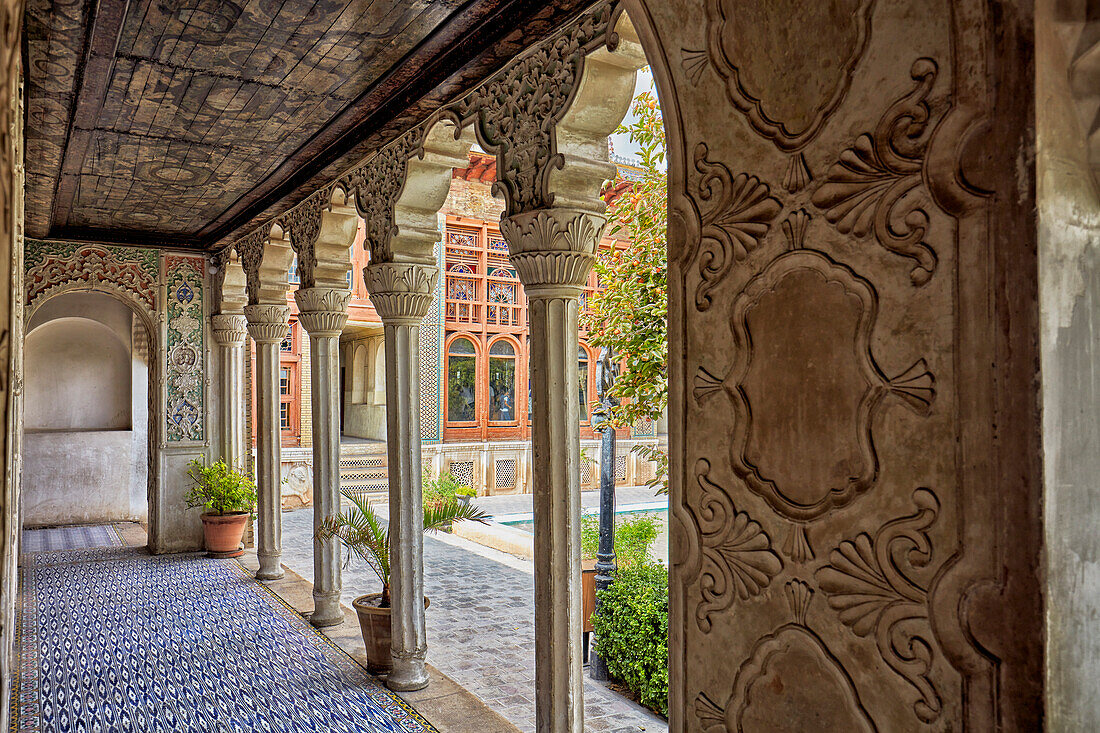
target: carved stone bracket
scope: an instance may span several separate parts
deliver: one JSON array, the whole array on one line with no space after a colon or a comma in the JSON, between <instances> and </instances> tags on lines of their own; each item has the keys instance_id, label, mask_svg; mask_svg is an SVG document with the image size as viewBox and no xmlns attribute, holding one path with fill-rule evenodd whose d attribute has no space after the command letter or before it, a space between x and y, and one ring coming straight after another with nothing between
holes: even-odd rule
<instances>
[{"instance_id":1,"label":"carved stone bracket","mask_svg":"<svg viewBox=\"0 0 1100 733\"><path fill-rule=\"evenodd\" d=\"M299 320L310 336L327 337L338 337L348 319L348 306L352 292L346 290L323 288L300 288L293 293L299 309Z\"/></svg>"},{"instance_id":2,"label":"carved stone bracket","mask_svg":"<svg viewBox=\"0 0 1100 733\"><path fill-rule=\"evenodd\" d=\"M392 259L391 240L399 232L395 220L395 207L405 185L409 158L423 154L424 131L422 127L416 127L382 149L362 165L348 174L339 184L349 195L354 195L356 210L365 223L365 238L364 245L370 253L372 262L387 262Z\"/></svg>"},{"instance_id":3,"label":"carved stone bracket","mask_svg":"<svg viewBox=\"0 0 1100 733\"><path fill-rule=\"evenodd\" d=\"M927 100L937 77L937 63L931 58L919 58L912 66L911 75L916 84L913 90L890 106L880 119L873 134L861 133L853 146L842 152L837 162L828 170L825 181L813 194L812 201L841 232L862 237L872 232L876 241L887 250L917 262L909 274L914 285L924 285L931 279L937 264L936 252L923 240L929 223L928 215L914 194L927 176L925 169L926 155L933 128L930 123L931 111Z\"/></svg>"},{"instance_id":4,"label":"carved stone bracket","mask_svg":"<svg viewBox=\"0 0 1100 733\"><path fill-rule=\"evenodd\" d=\"M237 314L220 314L211 316L212 333L216 343L223 346L240 346L244 345L248 336L247 321L245 316Z\"/></svg>"},{"instance_id":5,"label":"carved stone bracket","mask_svg":"<svg viewBox=\"0 0 1100 733\"><path fill-rule=\"evenodd\" d=\"M314 273L317 263L315 247L321 231L321 220L323 212L330 208L331 189L327 187L312 194L280 219L278 223L289 235L291 245L298 259L298 270L302 288L312 288L315 282Z\"/></svg>"},{"instance_id":6,"label":"carved stone bracket","mask_svg":"<svg viewBox=\"0 0 1100 733\"><path fill-rule=\"evenodd\" d=\"M247 331L256 343L261 344L280 343L286 336L291 311L289 306L268 304L252 304L244 307L244 314L247 320Z\"/></svg>"},{"instance_id":7,"label":"carved stone bracket","mask_svg":"<svg viewBox=\"0 0 1100 733\"><path fill-rule=\"evenodd\" d=\"M536 211L530 211L503 218L500 224L501 232L508 244L510 258L529 296L536 297L542 289L575 288L577 296L584 286L594 262L600 235L606 223L606 218L592 213L567 209L552 208Z\"/></svg>"},{"instance_id":8,"label":"carved stone bracket","mask_svg":"<svg viewBox=\"0 0 1100 733\"><path fill-rule=\"evenodd\" d=\"M937 519L940 503L933 491L920 487L913 494L916 513L885 523L872 537L864 532L842 543L829 554L829 565L818 570L815 576L831 607L839 613L840 620L859 637L872 637L886 663L917 690L919 697L913 704L914 714L925 724L936 722L943 708L939 694L929 677L934 655L928 605L928 590L915 577L917 571L927 567L933 558L928 530Z\"/></svg>"},{"instance_id":9,"label":"carved stone bracket","mask_svg":"<svg viewBox=\"0 0 1100 733\"><path fill-rule=\"evenodd\" d=\"M612 31L613 5L605 2L596 5L556 35L535 47L450 108L447 114L456 118L461 128L474 119L477 138L482 147L497 156L499 177L492 190L506 199L508 216L546 208L553 204L553 196L549 189L549 172L564 165L564 159L557 151L554 128L568 109L580 78L586 54L601 45L615 46L615 38Z\"/></svg>"},{"instance_id":10,"label":"carved stone bracket","mask_svg":"<svg viewBox=\"0 0 1100 733\"><path fill-rule=\"evenodd\" d=\"M375 263L363 269L372 303L385 324L419 324L427 313L432 301L439 274L439 268L421 265L390 263Z\"/></svg>"},{"instance_id":11,"label":"carved stone bracket","mask_svg":"<svg viewBox=\"0 0 1100 733\"><path fill-rule=\"evenodd\" d=\"M235 248L246 276L246 287L249 304L254 304L258 303L261 284L260 270L263 259L264 247L269 235L269 227L265 226L251 232L233 244Z\"/></svg>"}]
</instances>

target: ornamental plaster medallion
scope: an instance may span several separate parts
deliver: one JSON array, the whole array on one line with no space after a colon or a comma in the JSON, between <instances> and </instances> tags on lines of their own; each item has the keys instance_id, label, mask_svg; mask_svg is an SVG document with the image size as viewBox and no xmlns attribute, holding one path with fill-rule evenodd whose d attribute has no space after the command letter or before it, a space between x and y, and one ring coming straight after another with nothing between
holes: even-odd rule
<instances>
[{"instance_id":1,"label":"ornamental plaster medallion","mask_svg":"<svg viewBox=\"0 0 1100 733\"><path fill-rule=\"evenodd\" d=\"M200 441L204 438L205 363L204 358L205 352L203 322L204 313L203 294L204 261L201 257L165 256L165 269L168 295L167 314L167 438L169 442Z\"/></svg>"},{"instance_id":2,"label":"ornamental plaster medallion","mask_svg":"<svg viewBox=\"0 0 1100 733\"><path fill-rule=\"evenodd\" d=\"M354 195L357 213L364 220L365 230L364 248L369 251L372 262L387 262L392 259L391 240L399 232L395 220L395 207L405 185L409 158L423 154L424 128L418 126L383 148L365 163L345 176L338 185L350 195Z\"/></svg>"},{"instance_id":3,"label":"ornamental plaster medallion","mask_svg":"<svg viewBox=\"0 0 1100 733\"><path fill-rule=\"evenodd\" d=\"M816 721L817 730L858 733L874 733L877 728L863 704L853 680L841 661L828 647L820 636L807 625L806 617L814 593L807 583L794 578L785 585L785 597L794 620L756 641L748 658L739 669L725 704L721 706L703 692L696 697L693 708L697 724L704 733L749 733L805 733L807 720Z\"/></svg>"},{"instance_id":4,"label":"ornamental plaster medallion","mask_svg":"<svg viewBox=\"0 0 1100 733\"><path fill-rule=\"evenodd\" d=\"M707 42L705 51L683 49L682 66L692 83L698 83L707 61L724 81L728 97L756 133L769 140L780 150L791 154L783 186L789 191L798 192L813 179L801 151L818 135L825 123L845 97L854 71L866 48L871 29L871 16L875 0L837 0L833 2L806 3L799 0L706 0Z\"/></svg>"},{"instance_id":5,"label":"ornamental plaster medallion","mask_svg":"<svg viewBox=\"0 0 1100 733\"><path fill-rule=\"evenodd\" d=\"M872 434L875 415L886 396L896 395L917 414L928 415L935 396L934 379L922 358L893 378L885 376L871 353L870 338L877 316L877 295L869 283L819 251L797 248L779 256L747 284L733 304L731 321L735 345L734 366L724 380L701 368L696 374L694 396L700 402L723 390L733 403L735 422L731 443L732 468L751 490L763 498L779 516L796 524L783 549L798 563L814 557L804 526L847 504L875 485L880 468Z\"/></svg>"}]
</instances>

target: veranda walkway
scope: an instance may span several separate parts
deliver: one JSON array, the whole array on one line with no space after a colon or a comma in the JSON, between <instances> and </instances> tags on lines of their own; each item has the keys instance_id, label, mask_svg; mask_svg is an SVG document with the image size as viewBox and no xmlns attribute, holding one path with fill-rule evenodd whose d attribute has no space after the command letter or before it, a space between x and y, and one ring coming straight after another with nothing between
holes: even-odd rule
<instances>
[{"instance_id":1,"label":"veranda walkway","mask_svg":"<svg viewBox=\"0 0 1100 733\"><path fill-rule=\"evenodd\" d=\"M448 535L427 535L424 542L425 591L431 602L427 612L428 662L473 693L523 731L534 731L534 635L533 564ZM666 721L586 677L585 688L585 730L590 732L649 733L667 731ZM312 544L313 510L307 508L283 514L283 563L306 579L313 577ZM347 606L356 595L379 591L380 583L370 570L361 563L343 571L343 602Z\"/></svg>"},{"instance_id":2,"label":"veranda walkway","mask_svg":"<svg viewBox=\"0 0 1100 733\"><path fill-rule=\"evenodd\" d=\"M320 634L234 560L212 560L196 554L151 557L143 547L126 546L114 526L26 531L23 537L17 642L21 666L11 699L16 719L12 731L82 731L162 733L370 731L376 733L436 730L407 703L378 684L360 665Z\"/></svg>"}]
</instances>

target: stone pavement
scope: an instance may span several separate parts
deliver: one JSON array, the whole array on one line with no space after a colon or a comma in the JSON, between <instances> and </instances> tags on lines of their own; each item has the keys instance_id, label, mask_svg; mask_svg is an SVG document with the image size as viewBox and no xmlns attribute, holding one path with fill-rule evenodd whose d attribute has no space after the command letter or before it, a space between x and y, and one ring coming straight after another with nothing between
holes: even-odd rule
<instances>
[{"instance_id":1,"label":"stone pavement","mask_svg":"<svg viewBox=\"0 0 1100 733\"><path fill-rule=\"evenodd\" d=\"M534 731L534 672L533 579L531 563L449 535L428 535L424 542L425 588L431 604L427 612L429 662L484 701L523 731ZM667 722L629 700L586 678L585 689L585 731L614 733L667 731ZM307 579L312 578L312 507L283 515L283 563ZM348 605L355 596L380 590L380 584L372 572L360 563L343 571L344 603Z\"/></svg>"}]
</instances>

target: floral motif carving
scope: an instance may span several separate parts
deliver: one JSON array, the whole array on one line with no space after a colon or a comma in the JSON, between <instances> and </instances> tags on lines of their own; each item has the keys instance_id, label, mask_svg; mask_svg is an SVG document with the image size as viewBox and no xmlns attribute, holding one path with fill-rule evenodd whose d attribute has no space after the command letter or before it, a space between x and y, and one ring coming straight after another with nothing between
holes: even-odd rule
<instances>
[{"instance_id":1,"label":"floral motif carving","mask_svg":"<svg viewBox=\"0 0 1100 733\"><path fill-rule=\"evenodd\" d=\"M925 158L932 131L930 107L926 101L936 79L937 65L931 58L919 58L912 66L911 75L916 84L913 90L890 106L879 121L873 134L861 133L853 146L842 152L838 160L827 172L825 182L813 193L812 204L825 211L825 218L841 232L862 237L872 232L876 241L887 250L917 262L909 276L915 285L924 285L931 279L937 264L937 255L924 240L930 218L913 193L922 186Z\"/></svg>"},{"instance_id":2,"label":"floral motif carving","mask_svg":"<svg viewBox=\"0 0 1100 733\"><path fill-rule=\"evenodd\" d=\"M554 198L548 189L548 173L563 166L564 160L556 149L554 126L564 115L580 77L585 55L601 43L614 43L611 22L614 7L609 3L600 3L569 25L559 34L543 42L454 105L449 112L463 125L476 117L475 128L481 146L497 156L499 173L492 189L506 199L508 216L551 206Z\"/></svg>"},{"instance_id":3,"label":"floral motif carving","mask_svg":"<svg viewBox=\"0 0 1100 733\"><path fill-rule=\"evenodd\" d=\"M234 244L243 269L246 276L246 287L248 302L253 305L258 302L261 282L260 269L262 264L265 244L268 238L270 229L267 225L251 232Z\"/></svg>"},{"instance_id":4,"label":"floral motif carving","mask_svg":"<svg viewBox=\"0 0 1100 733\"><path fill-rule=\"evenodd\" d=\"M330 337L339 337L348 317L348 306L351 296L349 289L313 288L300 288L295 291L294 297L299 309L299 319L305 329L311 336Z\"/></svg>"},{"instance_id":5,"label":"floral motif carving","mask_svg":"<svg viewBox=\"0 0 1100 733\"><path fill-rule=\"evenodd\" d=\"M877 317L877 297L871 285L844 266L812 249L795 249L779 256L747 284L732 306L732 326L736 347L735 364L722 383L733 404L735 424L731 447L733 469L751 490L765 499L780 516L797 524L784 549L799 562L814 557L803 525L851 501L874 485L880 471L872 433L876 413L886 396L896 395L917 414L927 415L935 396L934 378L921 359L892 379L883 374L871 351L870 337ZM696 382L696 395L714 392L716 378L700 372ZM779 461L771 447L779 442L785 446L784 459Z\"/></svg>"},{"instance_id":6,"label":"floral motif carving","mask_svg":"<svg viewBox=\"0 0 1100 733\"><path fill-rule=\"evenodd\" d=\"M698 727L704 733L732 733L760 729L762 724L771 731L803 731L804 727L792 728L790 718L775 715L775 705L795 705L799 708L801 720L817 720L822 730L873 733L878 730L861 701L853 680L841 662L829 649L820 636L807 625L807 615L814 591L804 581L793 579L785 584L784 595L794 619L756 642L749 657L739 668L732 689L723 706L704 693L697 695L693 707Z\"/></svg>"},{"instance_id":7,"label":"floral motif carving","mask_svg":"<svg viewBox=\"0 0 1100 733\"><path fill-rule=\"evenodd\" d=\"M285 305L267 304L251 304L244 307L244 314L247 320L247 329L249 334L257 344L276 344L281 342L286 336L290 315L290 307Z\"/></svg>"},{"instance_id":8,"label":"floral motif carving","mask_svg":"<svg viewBox=\"0 0 1100 733\"><path fill-rule=\"evenodd\" d=\"M847 93L853 73L866 48L870 33L874 0L841 0L831 3L803 3L796 0L706 0L707 30L706 58L725 83L727 96L756 133L769 140L780 150L791 154L784 185L791 193L800 190L813 179L801 152L818 134L831 114L837 109ZM704 65L698 51L683 50L683 65L693 83L699 83ZM795 96L770 82L777 71L799 79L800 94ZM745 17L772 17L775 22L767 24L745 22ZM772 87L782 90L775 99L768 97Z\"/></svg>"},{"instance_id":9,"label":"floral motif carving","mask_svg":"<svg viewBox=\"0 0 1100 733\"><path fill-rule=\"evenodd\" d=\"M349 173L339 184L350 195L354 195L356 208L365 225L365 237L364 246L370 253L372 262L387 262L392 259L391 240L399 231L395 221L395 206L405 186L409 158L423 154L423 127L416 127L380 150L361 166Z\"/></svg>"},{"instance_id":10,"label":"floral motif carving","mask_svg":"<svg viewBox=\"0 0 1100 733\"><path fill-rule=\"evenodd\" d=\"M520 279L531 295L531 289L542 285L583 287L593 264L600 235L606 223L606 218L588 212L557 208L526 212L502 219L500 225L502 235L507 240L511 261L515 267Z\"/></svg>"},{"instance_id":11,"label":"floral motif carving","mask_svg":"<svg viewBox=\"0 0 1100 733\"><path fill-rule=\"evenodd\" d=\"M204 260L198 257L168 256L164 258L167 289L167 441L172 442L204 440L204 411L205 355L203 322L204 314L203 294Z\"/></svg>"},{"instance_id":12,"label":"floral motif carving","mask_svg":"<svg viewBox=\"0 0 1100 733\"><path fill-rule=\"evenodd\" d=\"M380 263L368 265L364 270L369 295L380 317L387 323L407 323L418 324L426 315L434 297L439 273L438 268L413 264Z\"/></svg>"},{"instance_id":13,"label":"floral motif carving","mask_svg":"<svg viewBox=\"0 0 1100 733\"><path fill-rule=\"evenodd\" d=\"M157 311L157 282L159 278L159 259L156 251L136 248L56 242L45 242L27 239L25 253L25 303L29 309L43 299L66 290L91 287L115 291L151 316Z\"/></svg>"},{"instance_id":14,"label":"floral motif carving","mask_svg":"<svg viewBox=\"0 0 1100 733\"><path fill-rule=\"evenodd\" d=\"M286 213L279 222L282 228L288 232L291 246L297 256L298 264L298 271L302 288L311 288L315 284L314 273L317 263L315 247L320 234L322 214L326 209L330 208L331 192L330 188L324 188L312 194L293 209Z\"/></svg>"},{"instance_id":15,"label":"floral motif carving","mask_svg":"<svg viewBox=\"0 0 1100 733\"><path fill-rule=\"evenodd\" d=\"M829 554L829 565L818 570L815 576L831 607L838 612L840 620L859 637L872 637L885 662L917 690L919 697L913 704L914 713L924 723L935 723L943 709L937 689L929 677L934 653L928 607L928 590L916 579L917 571L930 565L933 553L928 531L937 518L940 504L934 493L926 488L919 488L912 495L916 513L885 523L874 536L862 532L852 540L845 540Z\"/></svg>"},{"instance_id":16,"label":"floral motif carving","mask_svg":"<svg viewBox=\"0 0 1100 733\"><path fill-rule=\"evenodd\" d=\"M758 246L781 209L781 203L770 195L770 188L757 177L742 173L735 176L723 163L707 160L708 146L700 142L694 149L694 164L701 177L696 186L698 199L708 204L700 216L699 273L702 281L696 292L696 307L701 311L707 310L713 302L709 292L724 279L735 262L742 261Z\"/></svg>"},{"instance_id":17,"label":"floral motif carving","mask_svg":"<svg viewBox=\"0 0 1100 733\"><path fill-rule=\"evenodd\" d=\"M745 512L737 510L727 491L709 479L711 464L704 458L696 463L696 479L702 492L698 507L692 509L700 534L700 545L703 561L700 583L702 599L696 609L696 621L702 631L709 632L712 626L711 616L729 608L736 599L744 600L760 595L782 568L782 561L771 548L770 540L759 523L751 519Z\"/></svg>"}]
</instances>

